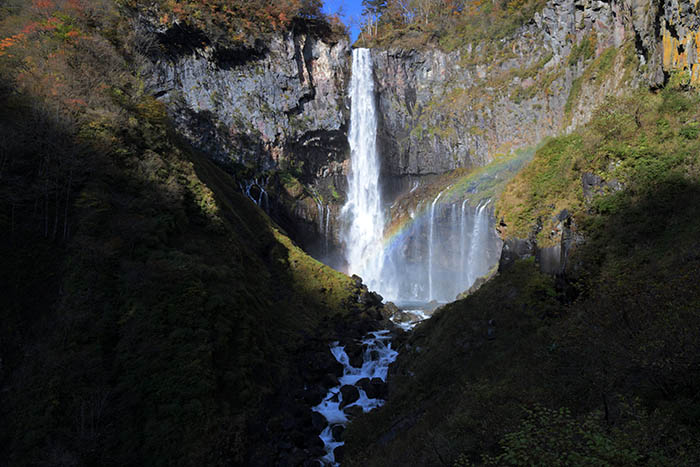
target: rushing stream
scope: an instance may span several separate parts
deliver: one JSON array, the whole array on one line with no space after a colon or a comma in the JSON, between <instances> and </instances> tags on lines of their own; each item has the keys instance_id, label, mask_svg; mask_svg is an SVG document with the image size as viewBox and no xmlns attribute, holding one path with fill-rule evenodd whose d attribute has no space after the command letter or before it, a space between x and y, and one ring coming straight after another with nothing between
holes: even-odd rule
<instances>
[{"instance_id":1,"label":"rushing stream","mask_svg":"<svg viewBox=\"0 0 700 467\"><path fill-rule=\"evenodd\" d=\"M336 360L343 365L343 375L339 379L339 384L329 390L323 401L312 409L324 416L328 423L320 436L325 445L326 454L321 460L327 465L337 466L334 450L344 444L338 435L349 421L348 411L354 407L360 407L364 413L382 405L384 401L377 396L381 394L380 388L386 381L389 366L399 354L391 346L389 330L372 332L362 340L363 349L363 362L360 368L353 367L344 347L335 342L331 347L331 351ZM348 396L357 396L356 400L347 399L344 404L343 397L344 393Z\"/></svg>"}]
</instances>

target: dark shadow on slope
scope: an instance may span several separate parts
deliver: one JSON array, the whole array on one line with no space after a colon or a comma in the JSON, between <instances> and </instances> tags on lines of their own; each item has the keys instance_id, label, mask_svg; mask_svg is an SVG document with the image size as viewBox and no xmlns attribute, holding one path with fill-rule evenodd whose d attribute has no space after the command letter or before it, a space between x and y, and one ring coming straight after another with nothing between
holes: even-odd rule
<instances>
[{"instance_id":1,"label":"dark shadow on slope","mask_svg":"<svg viewBox=\"0 0 700 467\"><path fill-rule=\"evenodd\" d=\"M325 342L337 331L332 317L358 313L349 279L311 260L286 239L274 233L270 220L239 192L228 175L175 139L161 104L147 97L141 102L124 101L124 120L115 120L108 141L76 139L76 127L62 127L46 115L41 104L28 98L20 105L9 100L7 91L3 96L3 185L0 191L3 267L2 323L0 341L2 347L0 457L12 465L63 464L99 465L220 464L247 465L250 457L274 464L282 451L278 444L289 442L283 416L274 427L259 423L282 405L300 412L306 378L321 378L306 367L308 357L322 370L333 363ZM310 413L290 414L293 429L311 429Z\"/></svg>"},{"instance_id":2,"label":"dark shadow on slope","mask_svg":"<svg viewBox=\"0 0 700 467\"><path fill-rule=\"evenodd\" d=\"M700 461L696 431L700 423L700 289L696 284L700 268L700 184L688 178L669 174L634 192L621 192L608 201L607 210L586 220L587 243L577 252L583 290L578 300L569 305L559 296L553 278L539 274L532 261L520 262L485 285L472 296L444 307L435 317L417 329L400 356L398 367L390 383L394 390L386 406L352 425L347 435L349 458L344 465L450 465L456 462L501 465L511 462L551 464L574 454L583 463L607 462L617 466L654 459L665 465L694 465ZM538 415L534 422L528 415L528 409Z\"/></svg>"}]
</instances>

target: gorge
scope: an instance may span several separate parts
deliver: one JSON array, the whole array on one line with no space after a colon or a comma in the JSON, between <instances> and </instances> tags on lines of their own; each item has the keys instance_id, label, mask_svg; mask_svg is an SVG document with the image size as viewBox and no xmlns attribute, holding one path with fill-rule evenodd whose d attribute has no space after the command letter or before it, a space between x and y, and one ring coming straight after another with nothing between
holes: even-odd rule
<instances>
[{"instance_id":1,"label":"gorge","mask_svg":"<svg viewBox=\"0 0 700 467\"><path fill-rule=\"evenodd\" d=\"M674 0L366 1L360 38L353 42L345 25L314 0L8 0L0 5L0 456L0 466L79 465L403 466L413 465L700 465L700 304L698 239L700 235L700 3Z\"/></svg>"}]
</instances>

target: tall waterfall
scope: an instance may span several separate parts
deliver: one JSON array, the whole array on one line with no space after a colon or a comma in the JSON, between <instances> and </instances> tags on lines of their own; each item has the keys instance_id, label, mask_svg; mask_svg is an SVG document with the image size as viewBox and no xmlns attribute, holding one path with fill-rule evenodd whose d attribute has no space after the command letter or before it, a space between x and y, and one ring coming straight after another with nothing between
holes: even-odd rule
<instances>
[{"instance_id":1,"label":"tall waterfall","mask_svg":"<svg viewBox=\"0 0 700 467\"><path fill-rule=\"evenodd\" d=\"M371 290L381 290L383 255L382 239L385 221L382 209L379 181L380 163L378 158L376 141L377 123L374 95L373 65L369 49L353 49L352 75L350 84L351 114L349 140L351 151L351 172L348 176L348 186L347 203L343 206L341 214L348 223L344 235L345 251L349 273L360 275Z\"/></svg>"},{"instance_id":2,"label":"tall waterfall","mask_svg":"<svg viewBox=\"0 0 700 467\"><path fill-rule=\"evenodd\" d=\"M500 250L500 241L490 226L493 220L489 201L482 201L476 208L460 197L455 200L448 187L431 200L425 200L424 210L420 210L420 201L415 211L424 211L403 228L400 234L393 234L385 248L383 235L386 224L380 192L380 163L377 147L377 115L375 105L373 67L370 49L354 49L350 88L351 110L349 141L351 152L351 170L348 176L347 200L340 213L343 227L340 232L349 274L359 274L371 290L377 291L387 299L402 302L451 301L458 294L469 288L476 279L485 274L497 263ZM331 214L319 204L319 230L322 231Z\"/></svg>"}]
</instances>

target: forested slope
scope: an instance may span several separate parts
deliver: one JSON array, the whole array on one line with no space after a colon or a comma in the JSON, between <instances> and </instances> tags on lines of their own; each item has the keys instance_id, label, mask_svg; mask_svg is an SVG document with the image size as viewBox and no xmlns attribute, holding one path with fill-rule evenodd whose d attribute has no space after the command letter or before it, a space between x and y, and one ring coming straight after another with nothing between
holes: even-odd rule
<instances>
[{"instance_id":1,"label":"forested slope","mask_svg":"<svg viewBox=\"0 0 700 467\"><path fill-rule=\"evenodd\" d=\"M327 341L349 320L345 331L373 325L359 316L354 282L308 257L243 194L231 177L185 143L173 130L163 105L145 93L138 71L142 59L132 41L131 12L112 1L12 1L1 8L0 83L0 196L1 316L0 323L0 465L193 465L275 463L280 455L307 458L297 447L284 453L277 448L291 430L309 430L315 436L302 390L328 371Z\"/></svg>"}]
</instances>

